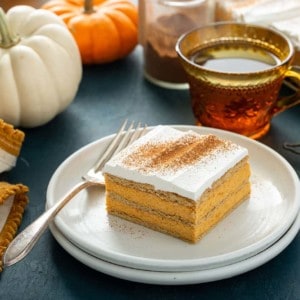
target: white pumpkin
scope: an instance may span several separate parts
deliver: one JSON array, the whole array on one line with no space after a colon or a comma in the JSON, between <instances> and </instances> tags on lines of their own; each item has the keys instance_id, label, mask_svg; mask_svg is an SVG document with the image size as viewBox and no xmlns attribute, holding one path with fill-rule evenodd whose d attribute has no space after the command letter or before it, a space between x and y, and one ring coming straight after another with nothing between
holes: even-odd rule
<instances>
[{"instance_id":1,"label":"white pumpkin","mask_svg":"<svg viewBox=\"0 0 300 300\"><path fill-rule=\"evenodd\" d=\"M6 13L0 8L0 118L16 126L29 127L35 127L47 123L66 108L73 100L77 92L82 75L82 64L78 47L71 34L59 17L48 11L41 9L35 9L29 6L15 6Z\"/></svg>"}]
</instances>

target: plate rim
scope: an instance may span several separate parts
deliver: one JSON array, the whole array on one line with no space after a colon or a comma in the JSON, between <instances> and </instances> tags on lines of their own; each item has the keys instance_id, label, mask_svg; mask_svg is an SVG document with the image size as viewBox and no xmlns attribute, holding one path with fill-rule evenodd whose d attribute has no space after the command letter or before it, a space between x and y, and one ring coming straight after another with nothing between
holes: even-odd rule
<instances>
[{"instance_id":1,"label":"plate rim","mask_svg":"<svg viewBox=\"0 0 300 300\"><path fill-rule=\"evenodd\" d=\"M300 213L298 213L297 217L288 230L284 235L268 248L261 252L244 260L225 266L218 267L213 269L200 270L196 271L178 272L167 272L143 270L131 268L104 261L102 259L95 257L76 246L64 236L54 224L50 224L50 230L53 236L63 249L80 262L97 271L113 277L129 281L148 284L167 285L181 285L205 283L226 279L240 275L250 271L266 263L274 258L287 248L295 238L299 232L300 226Z\"/></svg>"},{"instance_id":2,"label":"plate rim","mask_svg":"<svg viewBox=\"0 0 300 300\"><path fill-rule=\"evenodd\" d=\"M264 245L259 247L258 246L258 251L249 252L249 248L253 247L253 245L244 247L244 248L228 253L206 258L175 260L171 259L166 262L166 259L148 258L141 258L134 256L129 256L122 253L104 251L99 257L96 253L91 252L75 240L58 220L54 221L56 225L71 242L84 251L91 253L93 255L110 262L120 264L127 266L133 266L141 269L167 271L168 270L192 270L207 269L232 263L238 260L244 259L266 249L283 235L288 229L296 217L300 206L300 201L297 201L293 216L278 233L276 239L265 241L266 237L260 241ZM188 130L191 129L198 132L211 133L224 135L228 138L233 137L243 140L247 143L256 144L266 151L270 151L274 155L287 167L294 181L296 189L295 194L299 196L299 180L295 171L286 159L273 149L258 141L250 139L244 136L231 132L213 128L193 126L194 125L167 125L175 128ZM89 148L100 144L113 137L116 134L110 134L112 135L105 136L82 147L71 154L68 158L63 161L53 174L50 180L47 191L47 205L49 198L50 190L55 183L55 179L69 162L73 160L80 153L85 151ZM149 127L151 130L154 126ZM111 255L115 256L112 259Z\"/></svg>"}]
</instances>

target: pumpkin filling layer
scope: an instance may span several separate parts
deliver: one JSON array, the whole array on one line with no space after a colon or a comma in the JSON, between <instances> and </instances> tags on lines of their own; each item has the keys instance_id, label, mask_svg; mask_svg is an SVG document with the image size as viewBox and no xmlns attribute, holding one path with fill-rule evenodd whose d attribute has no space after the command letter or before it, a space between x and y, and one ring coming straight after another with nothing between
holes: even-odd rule
<instances>
[{"instance_id":1,"label":"pumpkin filling layer","mask_svg":"<svg viewBox=\"0 0 300 300\"><path fill-rule=\"evenodd\" d=\"M247 151L239 146L215 137L201 136L195 133L178 131L168 127L159 126L110 161L105 168L106 191L106 203L108 213L190 242L196 242L244 200L248 198L250 191L250 170ZM136 161L134 158L140 150L148 154L142 158L138 157ZM204 167L208 168L204 172L208 177L202 178L203 172L197 169ZM160 187L160 180L165 182L165 189ZM186 179L177 183L177 179L182 176ZM158 151L158 145L163 148L163 151ZM217 164L212 162L217 159ZM190 177L198 175L198 178ZM197 145L193 144L197 140ZM186 189L182 189L185 184Z\"/></svg>"}]
</instances>

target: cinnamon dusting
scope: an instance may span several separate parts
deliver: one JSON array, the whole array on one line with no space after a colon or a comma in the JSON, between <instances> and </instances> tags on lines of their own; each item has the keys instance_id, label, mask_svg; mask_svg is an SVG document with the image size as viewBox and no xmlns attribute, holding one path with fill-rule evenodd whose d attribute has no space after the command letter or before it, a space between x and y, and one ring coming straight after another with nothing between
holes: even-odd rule
<instances>
[{"instance_id":1,"label":"cinnamon dusting","mask_svg":"<svg viewBox=\"0 0 300 300\"><path fill-rule=\"evenodd\" d=\"M229 144L213 135L199 136L189 133L184 136L174 140L158 143L150 142L140 146L123 160L124 165L130 167L137 168L147 173L153 171L164 170L169 172L178 170L192 165L198 161L206 158L218 149L218 150L223 151L228 148Z\"/></svg>"}]
</instances>

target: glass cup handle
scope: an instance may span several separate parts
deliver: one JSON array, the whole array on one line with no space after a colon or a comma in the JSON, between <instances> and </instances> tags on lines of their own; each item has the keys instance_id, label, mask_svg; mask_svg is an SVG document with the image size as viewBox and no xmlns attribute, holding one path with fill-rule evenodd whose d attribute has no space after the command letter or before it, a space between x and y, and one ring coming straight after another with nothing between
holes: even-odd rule
<instances>
[{"instance_id":1,"label":"glass cup handle","mask_svg":"<svg viewBox=\"0 0 300 300\"><path fill-rule=\"evenodd\" d=\"M293 66L286 72L285 77L286 78L290 79L290 81L285 81L285 84L290 88L296 92L292 95L280 97L277 102L276 105L273 110L273 115L279 114L280 113L298 104L300 104L300 66Z\"/></svg>"}]
</instances>

